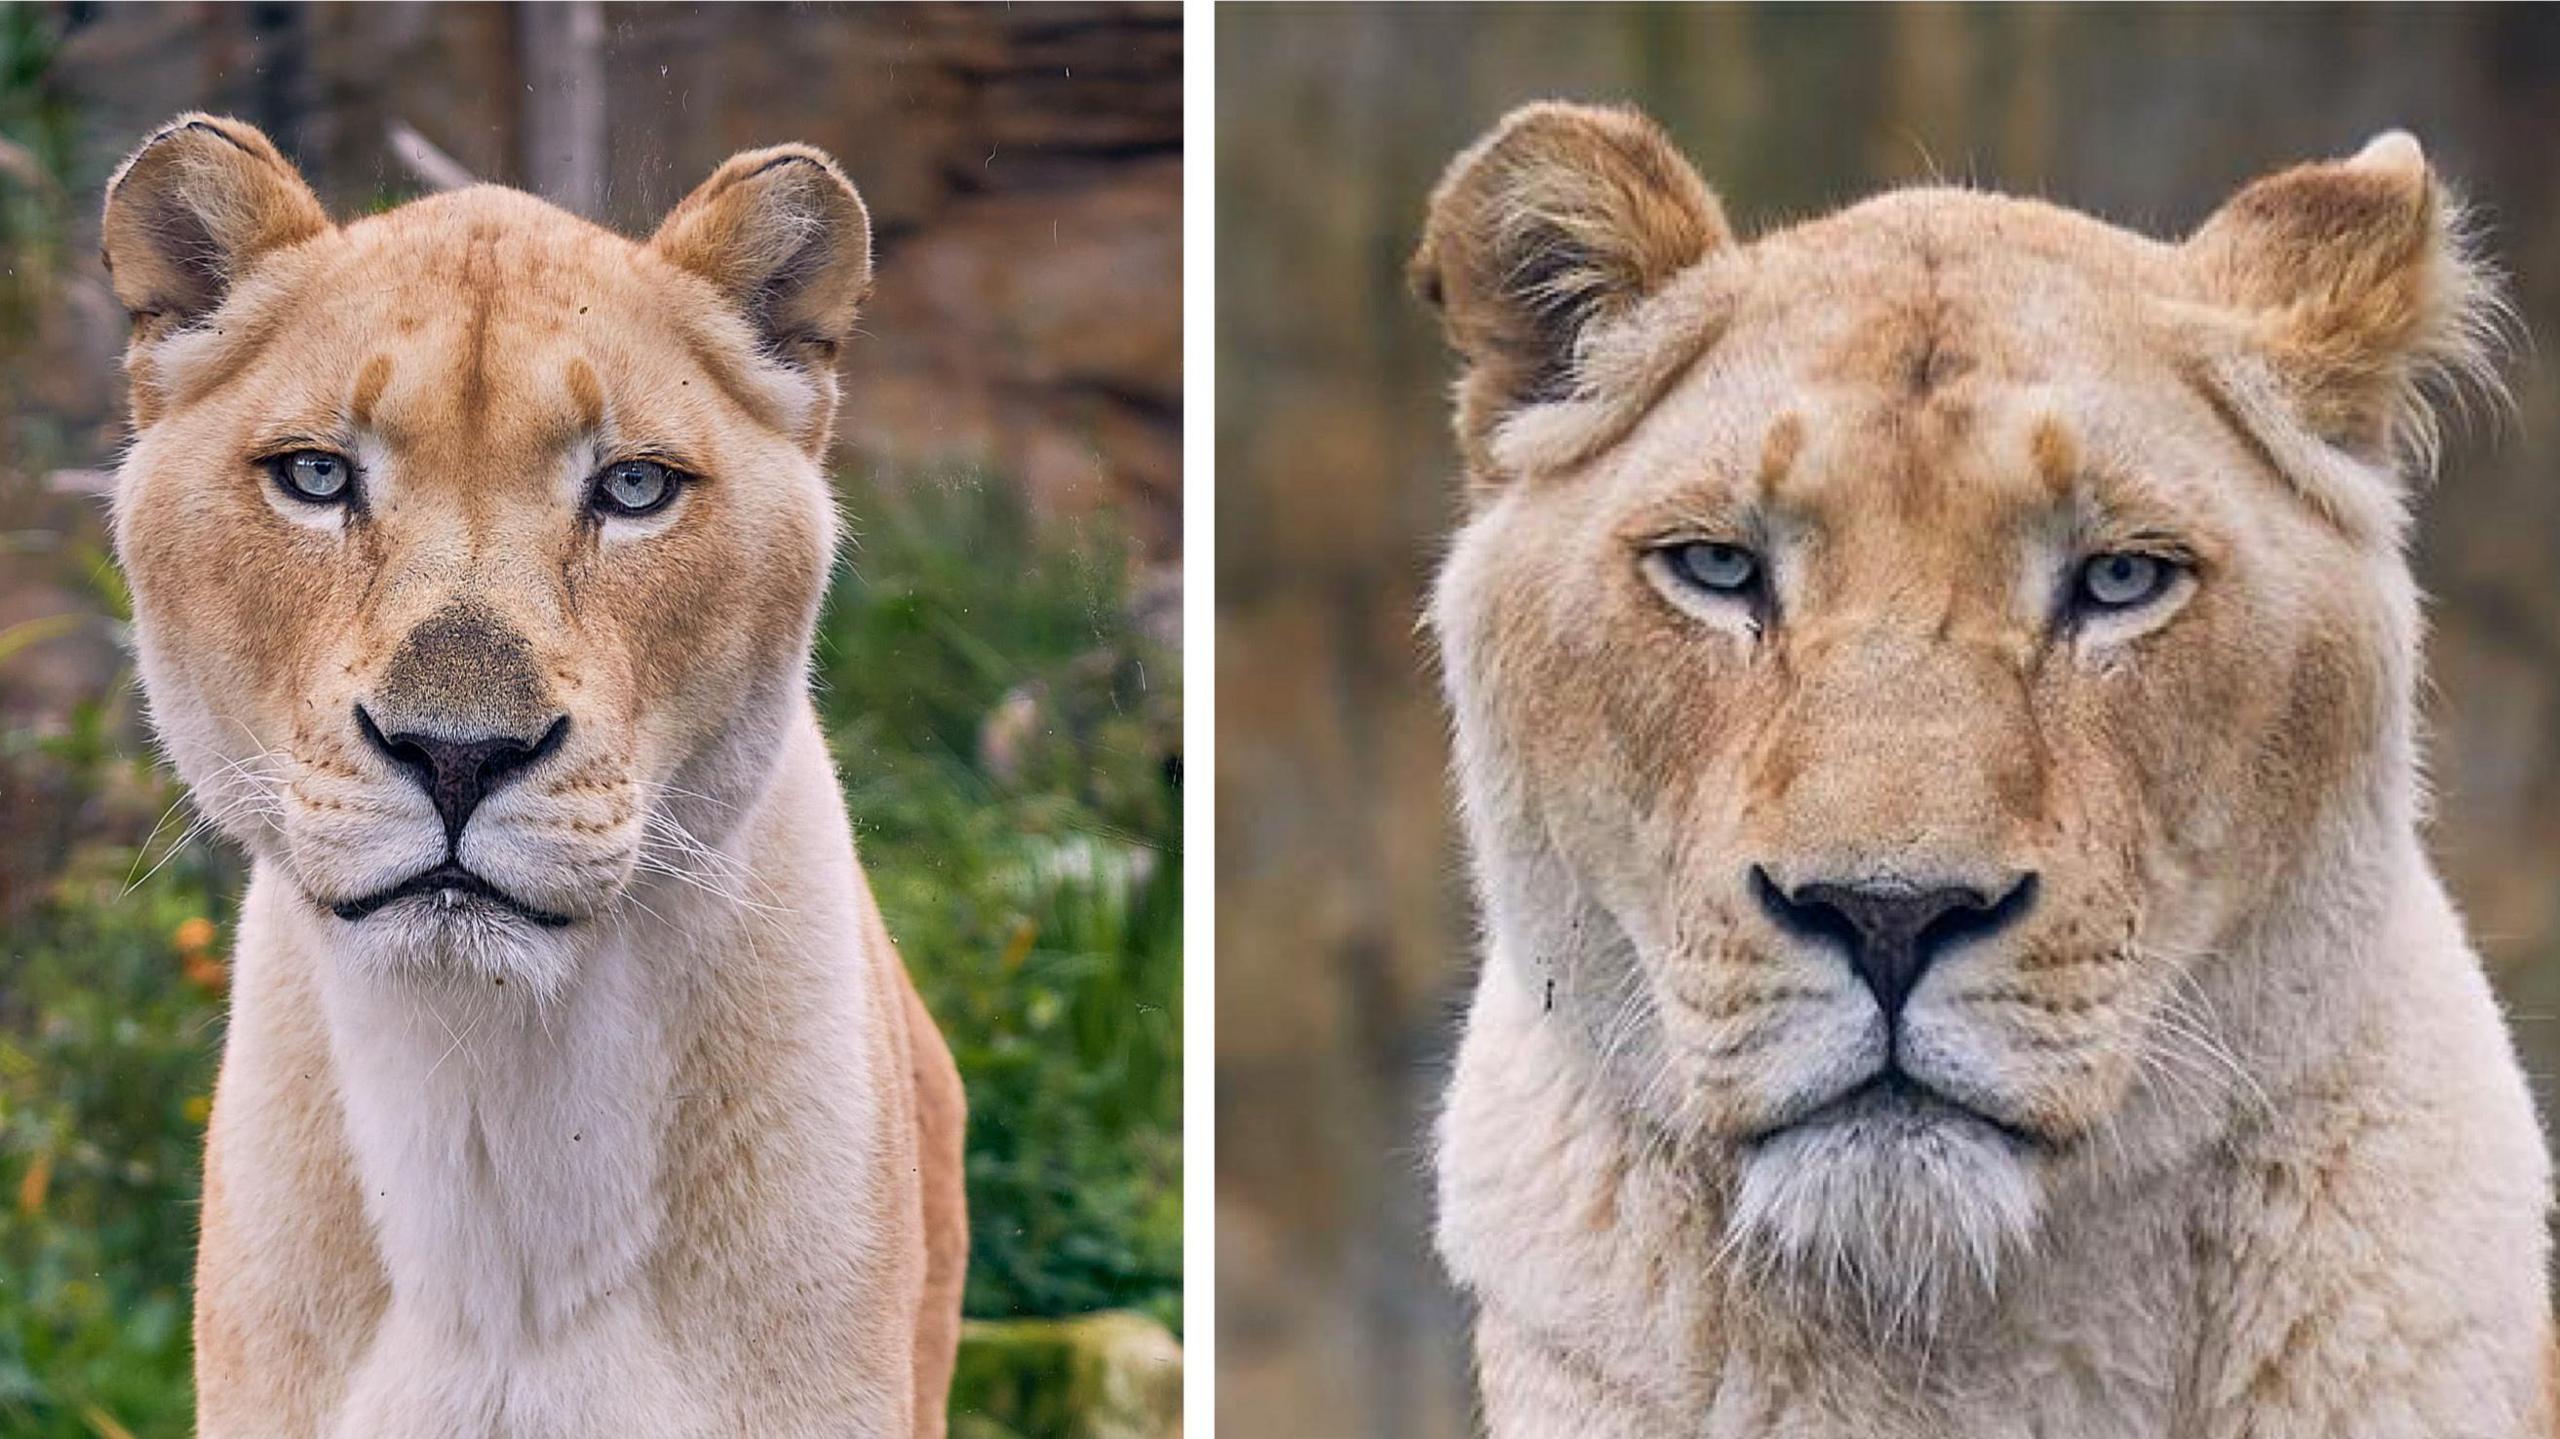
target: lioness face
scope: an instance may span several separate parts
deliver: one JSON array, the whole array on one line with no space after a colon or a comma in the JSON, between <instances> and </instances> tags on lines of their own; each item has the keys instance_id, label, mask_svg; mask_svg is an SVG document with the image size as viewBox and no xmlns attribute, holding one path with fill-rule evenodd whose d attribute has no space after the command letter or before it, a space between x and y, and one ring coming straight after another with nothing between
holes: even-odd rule
<instances>
[{"instance_id":1,"label":"lioness face","mask_svg":"<svg viewBox=\"0 0 2560 1439\"><path fill-rule=\"evenodd\" d=\"M832 403L831 340L762 330L806 292L724 289L718 224L755 227L757 202L854 225L799 261L798 286L829 264L868 265L857 200L821 158L791 151L731 163L649 246L636 245L519 193L485 188L445 195L334 229L261 136L225 121L174 126L140 153L110 194L109 258L138 323L132 368L139 434L119 476L117 547L133 583L142 665L157 727L202 807L341 927L350 953L392 964L451 965L550 982L572 932L611 916L641 870L734 884L698 859L759 790L805 661L834 536L830 493L816 461ZM159 237L220 230L247 208L292 238L233 243L207 296L156 270ZM753 193L779 179L842 197Z\"/></svg>"},{"instance_id":2,"label":"lioness face","mask_svg":"<svg viewBox=\"0 0 2560 1439\"><path fill-rule=\"evenodd\" d=\"M2414 620L2388 467L2398 420L2293 389L2284 354L2242 313L2213 227L2186 247L2161 246L2042 205L1960 192L1908 192L1739 246L1656 133L1622 113L1544 109L1498 133L1445 182L1419 268L1474 368L1460 398L1477 495L1434 602L1493 932L1650 1126L1731 1162L1737 1237L1782 1261L1814 1256L1920 1287L1941 1266L1983 1271L2030 1230L2051 1168L2155 1142L2145 1116L2219 1103L2235 1080L2198 968L2322 844L2367 820L2405 774ZM2433 225L2434 189L2403 140L2335 171L2334 221ZM1634 291L1571 323L1613 277Z\"/></svg>"},{"instance_id":3,"label":"lioness face","mask_svg":"<svg viewBox=\"0 0 2560 1439\"><path fill-rule=\"evenodd\" d=\"M1470 524L1450 565L1441 609L1475 717L1536 796L1559 849L1626 934L1676 1082L1651 1091L1685 1123L1742 1143L1906 1113L2023 1148L2082 1136L2120 1102L2192 951L2222 931L2284 831L2312 823L2356 748L2371 749L2387 677L2368 637L2386 631L2374 559L2312 513L2138 334L2142 322L2072 255L1964 245L2009 202L1933 196L1888 203L1762 243L1716 344L1622 441L1576 472L1504 490Z\"/></svg>"}]
</instances>

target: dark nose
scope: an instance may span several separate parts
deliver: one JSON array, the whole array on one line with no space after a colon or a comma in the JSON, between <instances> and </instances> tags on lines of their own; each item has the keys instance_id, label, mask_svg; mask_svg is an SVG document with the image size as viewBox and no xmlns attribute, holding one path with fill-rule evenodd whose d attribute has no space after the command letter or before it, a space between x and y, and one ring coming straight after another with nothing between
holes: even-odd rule
<instances>
[{"instance_id":1,"label":"dark nose","mask_svg":"<svg viewBox=\"0 0 2560 1439\"><path fill-rule=\"evenodd\" d=\"M568 722L565 714L554 719L542 733L530 739L506 735L460 740L414 732L384 733L361 703L354 710L360 728L373 747L408 773L430 797L444 825L449 849L457 845L466 822L484 799L528 767L555 751L563 740Z\"/></svg>"},{"instance_id":2,"label":"dark nose","mask_svg":"<svg viewBox=\"0 0 2560 1439\"><path fill-rule=\"evenodd\" d=\"M1877 1000L1889 1022L1897 1019L1912 990L1934 960L1961 941L1985 936L2003 927L2033 903L2037 881L2032 873L2020 875L1995 895L1969 886L1916 886L1903 884L1810 882L1785 890L1755 864L1751 877L1755 893L1774 920L1789 930L1838 942L1846 951L1855 971Z\"/></svg>"}]
</instances>

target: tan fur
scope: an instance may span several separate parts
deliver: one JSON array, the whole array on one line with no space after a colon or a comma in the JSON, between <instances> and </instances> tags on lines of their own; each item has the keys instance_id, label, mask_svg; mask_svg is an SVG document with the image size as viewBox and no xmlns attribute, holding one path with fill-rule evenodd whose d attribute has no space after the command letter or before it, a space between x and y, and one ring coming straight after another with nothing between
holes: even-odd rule
<instances>
[{"instance_id":1,"label":"tan fur","mask_svg":"<svg viewBox=\"0 0 2560 1439\"><path fill-rule=\"evenodd\" d=\"M2416 836L2417 599L2400 549L2408 492L2434 454L2429 386L2485 373L2494 300L2442 190L2406 136L2252 185L2185 244L2156 243L2048 204L1954 190L1907 190L1744 243L1657 130L1627 113L1546 104L1505 120L1440 183L1414 269L1466 366L1455 417L1474 499L1433 602L1489 944L1440 1135L1441 1251L1481 1307L1476 1344L1494 1436L2512 1436L2547 1431L2543 1148L2509 1040ZM1929 968L1894 1034L1833 946L1773 921L1752 870L1776 884L2037 885L2014 919ZM2186 576L2138 613L2065 615L2079 562L2116 550L2175 556ZM1661 547L1700 539L1748 546L1764 563L1765 605L1701 595L1665 577ZM1844 1103L1890 1054L1940 1099Z\"/></svg>"},{"instance_id":2,"label":"tan fur","mask_svg":"<svg viewBox=\"0 0 2560 1439\"><path fill-rule=\"evenodd\" d=\"M1483 441L1500 414L1551 387L1568 371L1576 334L1731 240L1718 203L1653 122L1634 112L1547 104L1517 110L1453 165L1433 198L1424 239L1409 268L1415 290L1445 313L1454 343L1473 359L1459 392L1458 432L1471 464L1481 467Z\"/></svg>"},{"instance_id":3,"label":"tan fur","mask_svg":"<svg viewBox=\"0 0 2560 1439\"><path fill-rule=\"evenodd\" d=\"M904 1011L908 1033L919 1038L910 1045L909 1072L914 1087L919 1171L922 1176L922 1223L926 1254L925 1290L919 1313L915 1350L915 1394L941 1396L949 1393L958 1348L969 1239L963 1182L966 1113L965 1094L957 1067L910 976L901 964L895 970L904 987ZM874 942L889 950L891 941L874 905L870 927ZM942 1416L937 1405L931 1415L919 1414L920 1432L941 1433Z\"/></svg>"},{"instance_id":4,"label":"tan fur","mask_svg":"<svg viewBox=\"0 0 2560 1439\"><path fill-rule=\"evenodd\" d=\"M116 528L155 725L201 808L255 858L208 1146L195 1330L203 1434L942 1434L965 1254L959 1078L872 904L804 678L837 526L821 459L836 399L832 360L870 283L868 219L831 159L799 145L736 156L639 245L516 192L481 186L336 227L269 141L239 121L191 115L154 134L109 186L105 258L136 326L128 358L137 436L120 475ZM357 707L425 733L532 733L565 716L559 748L484 801L457 841L460 858L565 924L545 929L474 900L439 912L428 895L352 920L330 910L431 864L447 842L422 792L359 733ZM586 512L590 475L627 452L657 456L699 477L657 518L598 520ZM302 447L354 456L364 505L334 514L282 495L261 460Z\"/></svg>"}]
</instances>

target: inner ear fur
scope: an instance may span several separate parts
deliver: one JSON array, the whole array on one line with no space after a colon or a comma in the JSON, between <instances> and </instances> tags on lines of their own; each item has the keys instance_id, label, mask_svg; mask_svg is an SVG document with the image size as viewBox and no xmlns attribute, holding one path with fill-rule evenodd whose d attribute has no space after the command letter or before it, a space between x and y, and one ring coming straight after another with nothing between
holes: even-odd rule
<instances>
[{"instance_id":1,"label":"inner ear fur","mask_svg":"<svg viewBox=\"0 0 2560 1439\"><path fill-rule=\"evenodd\" d=\"M2344 450L2420 473L2432 467L2438 442L2434 402L2446 389L2473 386L2494 392L2502 303L2495 271L2473 252L2458 203L2434 175L2416 141L2403 132L2381 135L2351 159L2302 165L2256 181L2223 206L2186 243L2211 300L2238 313L2313 432Z\"/></svg>"},{"instance_id":2,"label":"inner ear fur","mask_svg":"<svg viewBox=\"0 0 2560 1439\"><path fill-rule=\"evenodd\" d=\"M1518 108L1453 161L1431 197L1422 241L1408 268L1416 292L1439 311L1448 340L1467 366L1457 395L1459 443L1480 475L1490 473L1489 437L1504 416L1521 407L1567 397L1576 388L1576 347L1592 323L1624 311L1733 238L1715 195L1654 122L1633 110L1549 102Z\"/></svg>"},{"instance_id":3,"label":"inner ear fur","mask_svg":"<svg viewBox=\"0 0 2560 1439\"><path fill-rule=\"evenodd\" d=\"M263 133L240 120L188 113L155 132L125 161L108 184L102 228L102 256L116 294L133 320L136 344L193 323L217 310L241 278L270 254L329 231L327 213L303 179Z\"/></svg>"},{"instance_id":4,"label":"inner ear fur","mask_svg":"<svg viewBox=\"0 0 2560 1439\"><path fill-rule=\"evenodd\" d=\"M660 256L710 281L777 355L792 363L830 370L841 345L850 338L871 282L870 227L867 212L854 187L827 154L806 145L784 145L734 155L669 214L649 243Z\"/></svg>"}]
</instances>

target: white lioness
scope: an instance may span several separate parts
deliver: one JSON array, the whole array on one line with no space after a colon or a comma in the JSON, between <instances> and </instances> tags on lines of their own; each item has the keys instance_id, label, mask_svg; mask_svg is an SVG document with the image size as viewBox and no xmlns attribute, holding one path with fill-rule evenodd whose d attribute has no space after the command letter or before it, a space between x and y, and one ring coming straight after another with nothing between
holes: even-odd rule
<instances>
[{"instance_id":1,"label":"white lioness","mask_svg":"<svg viewBox=\"0 0 2560 1439\"><path fill-rule=\"evenodd\" d=\"M1414 274L1466 364L1456 411L1472 501L1433 602L1489 943L1439 1137L1440 1249L1475 1301L1482 1398L1497 1439L1795 1436L2509 1439L2546 1430L2545 1151L2499 1012L2417 837L2418 601L2401 551L2409 489L2433 458L2425 389L2479 368L2492 297L2416 144L2403 135L2253 184L2183 243L2157 244L2050 205L1940 188L1897 193L1745 243L1661 132L1633 113L1548 105L1520 111L1457 161L1435 194Z\"/></svg>"},{"instance_id":2,"label":"white lioness","mask_svg":"<svg viewBox=\"0 0 2560 1439\"><path fill-rule=\"evenodd\" d=\"M104 253L135 328L127 359L136 437L118 478L116 545L133 587L140 664L158 734L201 806L255 857L207 1153L195 1334L201 1432L211 1437L940 1435L963 1259L957 1078L872 905L804 678L837 526L820 464L836 398L833 359L870 281L868 219L828 157L790 145L735 156L638 245L512 190L475 187L337 227L265 137L236 121L190 115L152 136L110 183Z\"/></svg>"}]
</instances>

